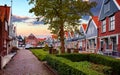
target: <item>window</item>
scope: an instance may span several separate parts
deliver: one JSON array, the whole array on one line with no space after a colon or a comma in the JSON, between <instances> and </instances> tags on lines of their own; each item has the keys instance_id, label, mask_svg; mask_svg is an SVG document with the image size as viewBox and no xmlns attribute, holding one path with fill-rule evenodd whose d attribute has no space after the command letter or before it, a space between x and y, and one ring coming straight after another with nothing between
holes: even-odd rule
<instances>
[{"instance_id":1,"label":"window","mask_svg":"<svg viewBox=\"0 0 120 75\"><path fill-rule=\"evenodd\" d=\"M110 2L107 2L104 6L104 13L106 13L110 11Z\"/></svg>"},{"instance_id":2,"label":"window","mask_svg":"<svg viewBox=\"0 0 120 75\"><path fill-rule=\"evenodd\" d=\"M103 20L102 23L102 32L106 32L106 20Z\"/></svg>"},{"instance_id":3,"label":"window","mask_svg":"<svg viewBox=\"0 0 120 75\"><path fill-rule=\"evenodd\" d=\"M111 16L113 17L110 17L110 21L109 30L112 31L110 30L115 30L115 16Z\"/></svg>"},{"instance_id":4,"label":"window","mask_svg":"<svg viewBox=\"0 0 120 75\"><path fill-rule=\"evenodd\" d=\"M5 49L7 44L6 41L7 40L4 40L4 45Z\"/></svg>"},{"instance_id":5,"label":"window","mask_svg":"<svg viewBox=\"0 0 120 75\"><path fill-rule=\"evenodd\" d=\"M6 21L5 24L5 30L8 31L8 26Z\"/></svg>"}]
</instances>

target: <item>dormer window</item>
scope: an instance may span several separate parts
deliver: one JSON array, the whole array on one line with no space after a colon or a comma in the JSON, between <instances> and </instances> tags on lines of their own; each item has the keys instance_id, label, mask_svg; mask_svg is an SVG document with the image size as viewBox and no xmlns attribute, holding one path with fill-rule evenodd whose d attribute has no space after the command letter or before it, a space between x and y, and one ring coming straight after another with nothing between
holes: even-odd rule
<instances>
[{"instance_id":1,"label":"dormer window","mask_svg":"<svg viewBox=\"0 0 120 75\"><path fill-rule=\"evenodd\" d=\"M106 32L106 20L103 20L102 23L102 32Z\"/></svg>"},{"instance_id":2,"label":"dormer window","mask_svg":"<svg viewBox=\"0 0 120 75\"><path fill-rule=\"evenodd\" d=\"M110 11L110 2L108 2L104 4L104 13L106 13Z\"/></svg>"}]
</instances>

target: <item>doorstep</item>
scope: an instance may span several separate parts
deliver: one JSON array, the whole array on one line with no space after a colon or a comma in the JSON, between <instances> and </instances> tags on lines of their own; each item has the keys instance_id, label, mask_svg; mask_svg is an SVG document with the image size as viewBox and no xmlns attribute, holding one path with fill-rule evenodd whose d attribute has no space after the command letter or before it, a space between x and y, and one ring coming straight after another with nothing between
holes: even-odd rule
<instances>
[{"instance_id":1,"label":"doorstep","mask_svg":"<svg viewBox=\"0 0 120 75\"><path fill-rule=\"evenodd\" d=\"M2 64L1 68L3 69L12 58L16 53L15 51L15 53L11 53L3 57L2 58Z\"/></svg>"}]
</instances>

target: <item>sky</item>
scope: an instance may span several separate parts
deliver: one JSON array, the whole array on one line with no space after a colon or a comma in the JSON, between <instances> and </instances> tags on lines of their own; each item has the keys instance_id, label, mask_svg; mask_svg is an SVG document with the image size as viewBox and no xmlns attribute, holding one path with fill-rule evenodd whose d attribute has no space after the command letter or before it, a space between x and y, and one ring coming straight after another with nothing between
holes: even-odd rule
<instances>
[{"instance_id":1,"label":"sky","mask_svg":"<svg viewBox=\"0 0 120 75\"><path fill-rule=\"evenodd\" d=\"M36 36L40 36L39 37L43 36L50 35L50 31L46 28L48 28L48 25L43 25L43 22L37 22L33 13L29 13L29 9L33 7L32 5L29 5L27 0L12 0L12 10L13 18L12 20L14 25L16 26L17 30L17 35L27 36L32 33ZM91 10L92 11L94 15L98 15L100 11L100 10L103 0L89 0L92 1L96 1L98 4L96 7ZM8 4L6 5L11 6L11 0L0 0L0 5L3 5ZM88 18L89 17L84 17L83 16L85 23L86 21Z\"/></svg>"},{"instance_id":2,"label":"sky","mask_svg":"<svg viewBox=\"0 0 120 75\"><path fill-rule=\"evenodd\" d=\"M43 25L43 23L41 22L37 22L34 15L35 14L29 13L29 9L32 8L32 5L29 5L27 0L12 0L12 10L13 20L12 18L13 23L16 27L17 35L27 36L31 34L32 32L35 36L39 37L43 37L47 35L48 37L50 35L50 31L46 28L48 28L48 25ZM0 0L0 5L4 5L3 6L6 4L9 6L11 6L11 0Z\"/></svg>"}]
</instances>

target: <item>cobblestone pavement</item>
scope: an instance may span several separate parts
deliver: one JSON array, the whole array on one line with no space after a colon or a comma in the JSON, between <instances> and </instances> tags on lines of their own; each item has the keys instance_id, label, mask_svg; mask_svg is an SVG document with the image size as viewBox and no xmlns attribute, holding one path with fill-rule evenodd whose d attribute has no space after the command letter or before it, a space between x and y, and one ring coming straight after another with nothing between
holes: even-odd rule
<instances>
[{"instance_id":1,"label":"cobblestone pavement","mask_svg":"<svg viewBox=\"0 0 120 75\"><path fill-rule=\"evenodd\" d=\"M0 75L55 75L45 67L42 62L41 62L28 50L20 50L7 65L1 72Z\"/></svg>"}]
</instances>

